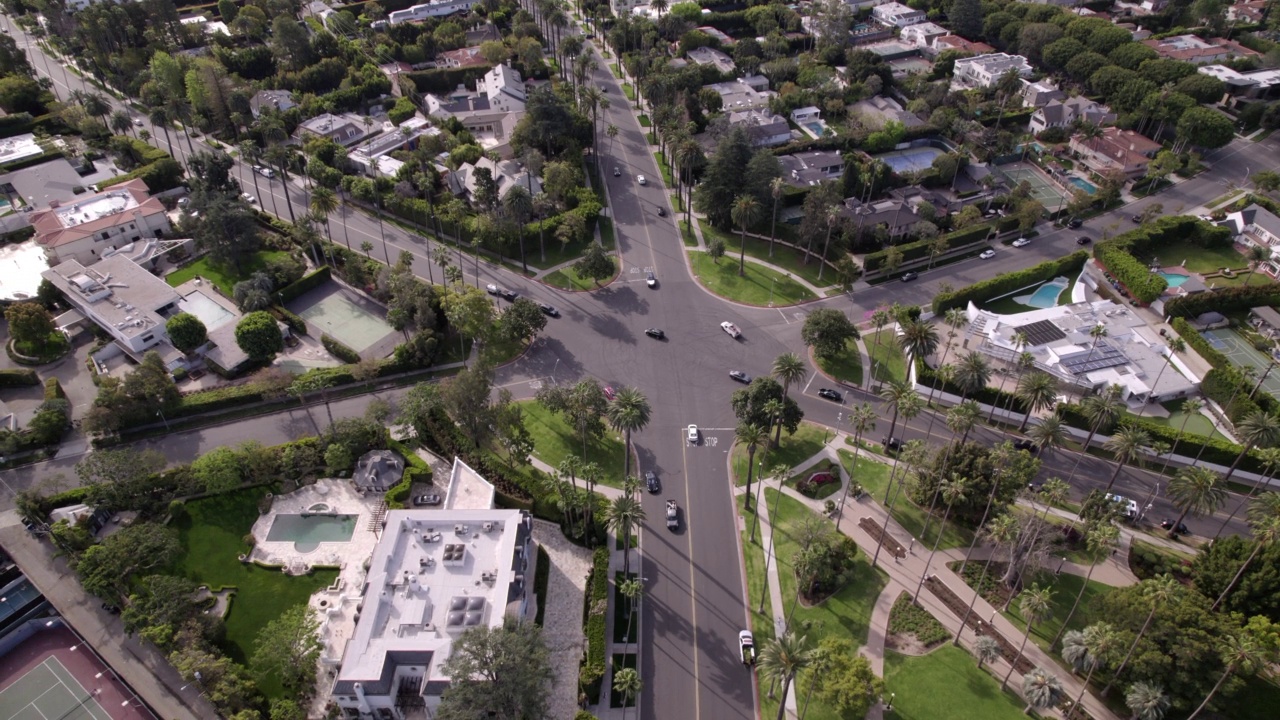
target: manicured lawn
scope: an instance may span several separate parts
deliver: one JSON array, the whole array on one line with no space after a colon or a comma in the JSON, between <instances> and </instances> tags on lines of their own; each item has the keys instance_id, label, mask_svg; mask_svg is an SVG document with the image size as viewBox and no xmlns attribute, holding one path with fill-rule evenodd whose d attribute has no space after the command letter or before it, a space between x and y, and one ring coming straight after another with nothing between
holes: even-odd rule
<instances>
[{"instance_id":1,"label":"manicured lawn","mask_svg":"<svg viewBox=\"0 0 1280 720\"><path fill-rule=\"evenodd\" d=\"M755 457L757 468L754 478L759 474L761 465L766 473L778 465L782 465L791 470L819 452L824 445L824 438L830 439L830 431L811 423L802 422L794 435L788 435L784 428L778 449L770 449L766 446L758 448ZM732 468L737 485L745 485L748 454L745 445L735 444L732 453ZM723 440L728 443L733 439L731 435Z\"/></svg>"},{"instance_id":2,"label":"manicured lawn","mask_svg":"<svg viewBox=\"0 0 1280 720\"><path fill-rule=\"evenodd\" d=\"M844 352L832 359L815 358L818 366L822 371L836 379L858 386L862 385L862 370L861 355L856 340L848 340Z\"/></svg>"},{"instance_id":3,"label":"manicured lawn","mask_svg":"<svg viewBox=\"0 0 1280 720\"><path fill-rule=\"evenodd\" d=\"M1219 439L1226 439L1217 430L1211 421L1201 413L1197 413L1189 417L1179 410L1173 410L1168 418L1144 415L1143 419L1153 423L1166 426L1176 431L1184 432L1186 436L1209 436ZM1186 421L1184 430L1184 420Z\"/></svg>"},{"instance_id":4,"label":"manicured lawn","mask_svg":"<svg viewBox=\"0 0 1280 720\"><path fill-rule=\"evenodd\" d=\"M259 516L257 504L267 489L259 488L193 501L185 505L187 513L174 520L184 551L174 568L175 573L215 589L228 586L237 588L225 625L226 635L222 647L233 660L245 664L253 654L255 637L268 623L293 606L306 603L312 593L332 583L337 576L337 570L318 570L307 576L289 576L277 570L239 562L237 556L248 551L242 540ZM272 680L259 685L268 697L283 697L283 688Z\"/></svg>"},{"instance_id":5,"label":"manicured lawn","mask_svg":"<svg viewBox=\"0 0 1280 720\"><path fill-rule=\"evenodd\" d=\"M771 301L773 306L786 306L809 300L816 299L816 295L805 287L783 274L752 262L746 262L745 276L739 276L737 258L723 257L718 264L705 252L689 252L690 259L695 275L712 292L730 300L766 307Z\"/></svg>"},{"instance_id":6,"label":"manicured lawn","mask_svg":"<svg viewBox=\"0 0 1280 720\"><path fill-rule=\"evenodd\" d=\"M1230 245L1224 247L1206 248L1186 242L1174 242L1172 243L1162 243L1155 254L1162 267L1180 266L1185 260L1185 268L1193 272L1203 273L1216 271L1224 267L1228 267L1237 269L1247 267L1248 261Z\"/></svg>"},{"instance_id":7,"label":"manicured lawn","mask_svg":"<svg viewBox=\"0 0 1280 720\"><path fill-rule=\"evenodd\" d=\"M245 259L238 273L233 267L226 267L213 263L207 255L202 257L187 265L180 268L165 276L165 280L171 287L175 287L197 276L201 277L214 284L228 297L232 296L234 285L238 282L248 279L253 273L264 269L268 260L287 257L288 253L284 251L260 251Z\"/></svg>"},{"instance_id":8,"label":"manicured lawn","mask_svg":"<svg viewBox=\"0 0 1280 720\"><path fill-rule=\"evenodd\" d=\"M698 241L696 236L686 221L682 220L679 223L681 231L682 239L686 247L698 247Z\"/></svg>"},{"instance_id":9,"label":"manicured lawn","mask_svg":"<svg viewBox=\"0 0 1280 720\"><path fill-rule=\"evenodd\" d=\"M1052 574L1043 574L1037 581L1043 587L1050 582L1052 589L1052 618L1033 626L1031 639L1043 648L1047 648L1062 626L1080 589L1085 583L1085 577L1063 573L1055 578ZM1093 622L1103 619L1100 615L1100 600L1112 591L1113 587L1091 580L1077 609L1068 626L1068 630L1081 630ZM1018 597L1010 605L1010 611L1002 614L1017 627L1025 629L1025 620L1020 614ZM1012 642L1020 642L1020 638L1008 638Z\"/></svg>"},{"instance_id":10,"label":"manicured lawn","mask_svg":"<svg viewBox=\"0 0 1280 720\"><path fill-rule=\"evenodd\" d=\"M610 282L613 278L603 280L598 283L594 280L582 277L570 266L553 272L543 277L543 281L555 287L567 290L594 290ZM614 263L616 278L617 262L616 258L611 258Z\"/></svg>"},{"instance_id":11,"label":"manicured lawn","mask_svg":"<svg viewBox=\"0 0 1280 720\"><path fill-rule=\"evenodd\" d=\"M558 415L552 413L535 400L522 403L524 423L534 442L534 455L555 469L566 457L573 455L581 457L582 447L578 434ZM607 429L603 437L587 444L586 461L597 463L602 470L601 484L622 489L623 441Z\"/></svg>"},{"instance_id":12,"label":"manicured lawn","mask_svg":"<svg viewBox=\"0 0 1280 720\"><path fill-rule=\"evenodd\" d=\"M926 549L932 548L940 530L944 507L939 503L935 516L928 524L928 533L922 537L928 517L927 509L917 505L908 497L906 488L898 489L895 477L896 499L891 510L891 515L895 522L917 539L917 544ZM843 465L854 481L860 483L877 503L883 503L892 469L890 465L872 461L860 453L855 473L849 471L853 466L853 454L851 450L840 449L838 453ZM938 545L939 549L966 547L972 540L972 531L948 521ZM906 470L902 467L899 471L900 477Z\"/></svg>"},{"instance_id":13,"label":"manicured lawn","mask_svg":"<svg viewBox=\"0 0 1280 720\"><path fill-rule=\"evenodd\" d=\"M887 691L893 693L893 710L883 715L888 720L936 720L940 718L951 718L969 720L1016 720L1027 717L1022 714L1023 706L1014 694L1000 691L999 682L984 669L979 669L974 658L963 649L945 644L927 655L914 657L886 650L884 676Z\"/></svg>"},{"instance_id":14,"label":"manicured lawn","mask_svg":"<svg viewBox=\"0 0 1280 720\"><path fill-rule=\"evenodd\" d=\"M543 270L568 262L576 260L584 254L588 242L596 242L593 238L579 241L565 245L555 238L552 233L543 233L544 237L542 241L545 245L546 253L546 260L542 259L541 245L537 234L533 234L526 237L526 252L528 264L532 267ZM614 247L612 227L608 232L601 230L601 243L606 251L612 251Z\"/></svg>"},{"instance_id":15,"label":"manicured lawn","mask_svg":"<svg viewBox=\"0 0 1280 720\"><path fill-rule=\"evenodd\" d=\"M812 607L808 607L802 602L792 607L797 598L797 581L791 561L800 552L800 545L793 539L807 518L819 517L798 501L770 489L765 493L776 534L774 538L775 556L784 607L779 610L791 616L790 628L811 628L806 632L815 647L824 635L831 634L850 640L855 646L865 644L867 640L870 617L876 599L887 583L887 574L872 568L865 548L860 549L848 582L834 594ZM815 697L810 708L810 718L838 720L841 716ZM765 717L771 717L766 697L761 700L766 702ZM776 702L771 712L776 713Z\"/></svg>"},{"instance_id":16,"label":"manicured lawn","mask_svg":"<svg viewBox=\"0 0 1280 720\"><path fill-rule=\"evenodd\" d=\"M905 356L898 344L895 330L887 328L877 333L872 333L863 339L873 366L872 382L879 381L883 383L905 381L907 377L907 366Z\"/></svg>"},{"instance_id":17,"label":"manicured lawn","mask_svg":"<svg viewBox=\"0 0 1280 720\"><path fill-rule=\"evenodd\" d=\"M774 637L772 601L765 589L765 549L762 543L761 533L757 530L754 541L751 541L751 528L755 519L754 504L751 511L744 511L745 496L739 495L736 500L738 513L743 519L744 529L740 532L745 561L748 593L747 598L752 620L752 631L755 637L757 648L762 647L767 640ZM763 612L756 612L761 606L763 596Z\"/></svg>"},{"instance_id":18,"label":"manicured lawn","mask_svg":"<svg viewBox=\"0 0 1280 720\"><path fill-rule=\"evenodd\" d=\"M775 244L772 258L769 254L769 242L767 238L761 239L748 236L746 240L746 255L784 269L802 278L818 288L836 284L837 279L833 270L829 266L824 273L822 281L818 279L819 265L816 255L811 256L809 263L804 263L805 252ZM724 231L715 227L704 219L698 219L705 241L718 236L725 244L726 256L737 254L741 246L740 235L735 228L733 232ZM764 233L767 234L769 222L764 220ZM777 236L781 238L783 233L779 231Z\"/></svg>"},{"instance_id":19,"label":"manicured lawn","mask_svg":"<svg viewBox=\"0 0 1280 720\"><path fill-rule=\"evenodd\" d=\"M669 188L675 186L670 168L665 158L661 152L653 152L655 161L661 173L665 186Z\"/></svg>"},{"instance_id":20,"label":"manicured lawn","mask_svg":"<svg viewBox=\"0 0 1280 720\"><path fill-rule=\"evenodd\" d=\"M1272 720L1276 714L1276 708L1280 706L1280 685L1273 680L1259 676L1245 678L1244 687L1230 700L1228 716L1236 720Z\"/></svg>"}]
</instances>

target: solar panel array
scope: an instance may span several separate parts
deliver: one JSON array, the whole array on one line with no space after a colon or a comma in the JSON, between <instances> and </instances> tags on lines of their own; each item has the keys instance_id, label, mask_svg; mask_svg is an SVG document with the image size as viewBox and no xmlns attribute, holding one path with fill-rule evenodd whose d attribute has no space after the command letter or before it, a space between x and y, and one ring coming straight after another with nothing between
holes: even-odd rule
<instances>
[{"instance_id":1,"label":"solar panel array","mask_svg":"<svg viewBox=\"0 0 1280 720\"><path fill-rule=\"evenodd\" d=\"M1041 346L1066 338L1065 333L1053 322L1046 320L1042 320L1014 328L1015 332L1021 333L1026 337L1029 346Z\"/></svg>"},{"instance_id":2,"label":"solar panel array","mask_svg":"<svg viewBox=\"0 0 1280 720\"><path fill-rule=\"evenodd\" d=\"M1111 367L1127 364L1129 360L1121 351L1113 347L1104 340L1100 339L1092 349L1066 356L1060 357L1060 364L1068 371L1077 375Z\"/></svg>"}]
</instances>

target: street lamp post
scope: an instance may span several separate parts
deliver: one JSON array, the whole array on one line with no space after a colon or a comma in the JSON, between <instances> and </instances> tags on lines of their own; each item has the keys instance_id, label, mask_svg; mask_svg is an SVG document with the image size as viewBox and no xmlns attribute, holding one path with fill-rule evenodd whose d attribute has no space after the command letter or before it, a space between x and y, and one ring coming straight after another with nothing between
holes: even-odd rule
<instances>
[{"instance_id":1,"label":"street lamp post","mask_svg":"<svg viewBox=\"0 0 1280 720\"><path fill-rule=\"evenodd\" d=\"M170 432L171 429L166 417L161 409L157 409L157 414L162 420L166 428L166 432Z\"/></svg>"},{"instance_id":2,"label":"street lamp post","mask_svg":"<svg viewBox=\"0 0 1280 720\"><path fill-rule=\"evenodd\" d=\"M774 288L776 284L777 278L776 276L771 278L771 283L769 303L768 302L769 307L773 307L773 300Z\"/></svg>"}]
</instances>

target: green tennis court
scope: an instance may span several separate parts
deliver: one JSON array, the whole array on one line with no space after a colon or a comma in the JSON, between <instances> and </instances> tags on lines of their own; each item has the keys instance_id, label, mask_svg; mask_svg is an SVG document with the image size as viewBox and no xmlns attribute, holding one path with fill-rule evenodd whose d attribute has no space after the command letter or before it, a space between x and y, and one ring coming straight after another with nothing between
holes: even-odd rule
<instances>
[{"instance_id":1,"label":"green tennis court","mask_svg":"<svg viewBox=\"0 0 1280 720\"><path fill-rule=\"evenodd\" d=\"M1011 188L1015 187L1026 181L1031 188L1031 196L1042 204L1048 212L1056 211L1061 203L1070 199L1070 194L1059 188L1044 176L1042 172L1022 162L1014 162L999 168L999 172L1003 174L1009 182Z\"/></svg>"},{"instance_id":2,"label":"green tennis court","mask_svg":"<svg viewBox=\"0 0 1280 720\"><path fill-rule=\"evenodd\" d=\"M359 353L363 353L396 332L381 316L380 311L374 304L333 282L304 294L287 307L314 327L338 340Z\"/></svg>"},{"instance_id":3,"label":"green tennis court","mask_svg":"<svg viewBox=\"0 0 1280 720\"><path fill-rule=\"evenodd\" d=\"M111 720L111 716L97 701L94 695L85 689L61 663L56 657L50 656L0 692L0 720Z\"/></svg>"},{"instance_id":4,"label":"green tennis court","mask_svg":"<svg viewBox=\"0 0 1280 720\"><path fill-rule=\"evenodd\" d=\"M1262 378L1262 389L1275 397L1280 398L1280 373L1273 372L1267 373L1268 368L1273 364L1264 353L1257 350L1231 329L1224 328L1203 331L1202 334L1213 348L1223 353L1237 367L1251 367L1256 371L1254 382Z\"/></svg>"}]
</instances>

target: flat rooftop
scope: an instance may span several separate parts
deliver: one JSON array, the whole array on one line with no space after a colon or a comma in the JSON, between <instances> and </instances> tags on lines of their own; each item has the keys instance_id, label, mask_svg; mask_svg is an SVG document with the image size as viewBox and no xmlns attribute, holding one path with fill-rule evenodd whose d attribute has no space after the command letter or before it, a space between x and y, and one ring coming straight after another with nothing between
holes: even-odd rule
<instances>
[{"instance_id":1,"label":"flat rooftop","mask_svg":"<svg viewBox=\"0 0 1280 720\"><path fill-rule=\"evenodd\" d=\"M57 207L54 212L60 223L65 229L121 213L139 206L138 202L132 193L127 190L105 192L88 198L83 201Z\"/></svg>"},{"instance_id":2,"label":"flat rooftop","mask_svg":"<svg viewBox=\"0 0 1280 720\"><path fill-rule=\"evenodd\" d=\"M87 267L74 260L66 261L41 274L81 306L88 306L95 322L111 326L120 335L131 337L162 327L165 319L156 312L171 304L176 305L180 299L178 292L124 255L113 255Z\"/></svg>"}]
</instances>

